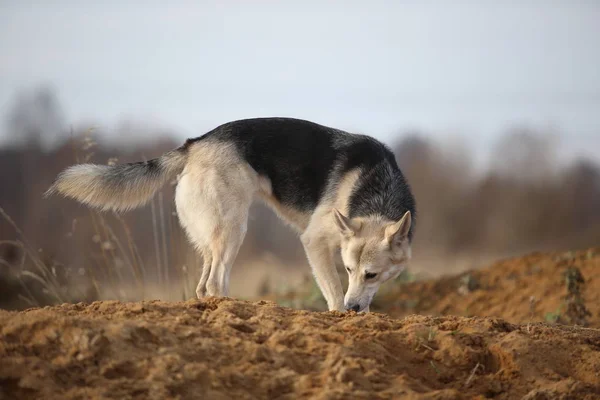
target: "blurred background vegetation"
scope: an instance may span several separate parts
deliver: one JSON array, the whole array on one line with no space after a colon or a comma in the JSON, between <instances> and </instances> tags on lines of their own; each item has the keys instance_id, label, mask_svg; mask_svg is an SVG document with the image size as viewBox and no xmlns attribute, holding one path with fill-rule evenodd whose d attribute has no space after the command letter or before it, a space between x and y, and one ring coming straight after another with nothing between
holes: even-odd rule
<instances>
[{"instance_id":1,"label":"blurred background vegetation","mask_svg":"<svg viewBox=\"0 0 600 400\"><path fill-rule=\"evenodd\" d=\"M19 97L5 119L16 140L0 149L0 203L3 215L0 221L0 254L2 277L0 307L16 308L58 302L112 298L130 299L155 298L183 299L193 297L201 262L188 244L178 223L173 204L173 185L167 185L150 206L122 215L94 212L72 201L59 198L43 199L42 195L60 170L76 162L116 163L151 158L181 144L167 132L137 132L138 137L154 137L133 147L97 143L103 131L91 129L81 131L65 130L57 97L49 88L41 88ZM576 159L566 164L556 162L556 142L547 132L524 129L506 131L493 150L491 168L483 173L471 166L472 155L458 141L447 147L418 132L400 132L390 145L418 200L419 222L410 274L402 275L401 280L455 273L485 265L492 260L536 250L562 250L594 246L600 236L600 166L590 161ZM307 301L283 300L288 305L322 307L320 295L312 281L307 263L296 235L263 206L258 203L253 209L247 237L238 257L232 278L232 295L248 298L285 293L303 285L298 297ZM62 139L49 149L40 140L49 130L60 131Z\"/></svg>"}]
</instances>

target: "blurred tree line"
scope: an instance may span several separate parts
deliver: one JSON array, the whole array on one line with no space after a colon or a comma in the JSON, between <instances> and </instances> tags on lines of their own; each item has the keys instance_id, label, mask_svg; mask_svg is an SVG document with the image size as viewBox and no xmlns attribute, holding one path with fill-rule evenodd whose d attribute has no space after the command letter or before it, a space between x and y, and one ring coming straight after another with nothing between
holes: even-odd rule
<instances>
[{"instance_id":1,"label":"blurred tree line","mask_svg":"<svg viewBox=\"0 0 600 400\"><path fill-rule=\"evenodd\" d=\"M415 238L414 259L429 257L445 264L459 255L476 258L480 256L500 257L536 250L583 248L597 244L600 237L600 168L590 161L577 160L567 165L557 163L556 143L548 133L525 129L517 129L506 133L493 150L489 170L479 171L472 166L470 152L461 146L446 147L427 139L425 134L414 133L402 134L392 146L399 164L414 190L418 206L418 230ZM55 270L60 265L72 272L84 268L100 268L120 241L131 247L132 261L146 266L147 279L163 274L174 281L187 273L196 272L200 263L185 239L174 214L173 185L168 185L152 205L118 217L107 215L101 217L75 202L59 198L44 199L42 195L60 170L76 162L89 161L98 163L125 162L154 157L181 144L168 132L153 132L144 127L127 126L124 135L140 138L139 145L133 147L101 142L103 132L68 128L58 100L52 88L41 88L17 95L5 118L5 130L9 135L0 150L0 205L13 222L0 218L0 268L4 277L10 268L27 268L23 251L14 241L26 241L44 263ZM262 205L255 205L251 216L247 238L238 258L238 264L270 251L283 265L303 263L304 255L297 237ZM450 265L441 265L439 270L452 269ZM108 279L108 273L94 279ZM156 264L162 264L162 273Z\"/></svg>"}]
</instances>

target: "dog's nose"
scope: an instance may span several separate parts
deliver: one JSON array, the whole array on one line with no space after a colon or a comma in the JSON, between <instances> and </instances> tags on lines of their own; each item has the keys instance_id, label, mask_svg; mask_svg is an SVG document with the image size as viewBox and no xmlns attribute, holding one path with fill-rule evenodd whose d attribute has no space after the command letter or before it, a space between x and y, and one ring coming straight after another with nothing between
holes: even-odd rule
<instances>
[{"instance_id":1,"label":"dog's nose","mask_svg":"<svg viewBox=\"0 0 600 400\"><path fill-rule=\"evenodd\" d=\"M348 311L352 310L353 311L358 312L360 308L359 304L356 304L352 305L348 305L346 306L346 310Z\"/></svg>"}]
</instances>

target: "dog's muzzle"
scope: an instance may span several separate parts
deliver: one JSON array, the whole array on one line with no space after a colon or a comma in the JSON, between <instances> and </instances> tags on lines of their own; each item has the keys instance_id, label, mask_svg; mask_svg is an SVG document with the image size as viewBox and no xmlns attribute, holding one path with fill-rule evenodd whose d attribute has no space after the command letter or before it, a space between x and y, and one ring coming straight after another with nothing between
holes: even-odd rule
<instances>
[{"instance_id":1,"label":"dog's muzzle","mask_svg":"<svg viewBox=\"0 0 600 400\"><path fill-rule=\"evenodd\" d=\"M360 308L360 305L358 304L346 304L345 307L347 311L352 311L359 312Z\"/></svg>"}]
</instances>

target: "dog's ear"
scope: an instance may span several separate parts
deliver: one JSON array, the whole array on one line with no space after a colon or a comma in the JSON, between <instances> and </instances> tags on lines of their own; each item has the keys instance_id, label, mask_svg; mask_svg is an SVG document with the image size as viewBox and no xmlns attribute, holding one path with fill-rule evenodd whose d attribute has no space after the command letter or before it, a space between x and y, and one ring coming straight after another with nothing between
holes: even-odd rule
<instances>
[{"instance_id":1,"label":"dog's ear","mask_svg":"<svg viewBox=\"0 0 600 400\"><path fill-rule=\"evenodd\" d=\"M361 226L360 222L353 221L345 216L338 210L334 208L332 211L333 213L334 222L340 231L344 236L349 237L353 236L357 233Z\"/></svg>"},{"instance_id":2,"label":"dog's ear","mask_svg":"<svg viewBox=\"0 0 600 400\"><path fill-rule=\"evenodd\" d=\"M412 219L410 211L407 211L399 221L393 224L387 226L385 230L385 239L387 243L391 245L398 244L408 236L411 227Z\"/></svg>"}]
</instances>

